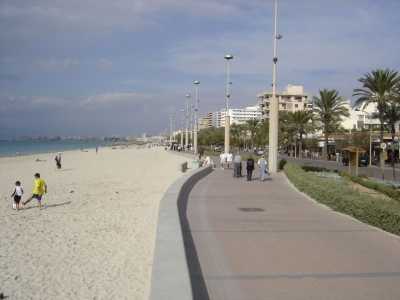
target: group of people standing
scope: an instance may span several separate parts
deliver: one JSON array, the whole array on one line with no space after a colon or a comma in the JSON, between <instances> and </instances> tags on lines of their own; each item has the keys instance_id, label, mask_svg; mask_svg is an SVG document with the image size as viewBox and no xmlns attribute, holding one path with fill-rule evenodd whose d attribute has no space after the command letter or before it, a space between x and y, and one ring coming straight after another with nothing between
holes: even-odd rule
<instances>
[{"instance_id":1,"label":"group of people standing","mask_svg":"<svg viewBox=\"0 0 400 300\"><path fill-rule=\"evenodd\" d=\"M233 177L237 178L242 177L242 168L243 162L241 157L239 153L238 153L233 157L232 153L221 153L220 158L221 169L229 169L233 164ZM257 162L257 166L259 167L260 175L260 180L263 181L266 179L266 175L269 175L267 162L263 154ZM245 162L247 181L252 181L253 174L255 167L255 163L254 158L250 156Z\"/></svg>"}]
</instances>

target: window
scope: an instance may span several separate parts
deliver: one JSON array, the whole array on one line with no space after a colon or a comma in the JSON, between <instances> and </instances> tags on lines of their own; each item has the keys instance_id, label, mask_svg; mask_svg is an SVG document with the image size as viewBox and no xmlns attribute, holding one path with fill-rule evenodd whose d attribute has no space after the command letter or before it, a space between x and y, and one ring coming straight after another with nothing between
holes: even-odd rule
<instances>
[{"instance_id":1,"label":"window","mask_svg":"<svg viewBox=\"0 0 400 300\"><path fill-rule=\"evenodd\" d=\"M295 108L298 108L298 104L295 104Z\"/></svg>"}]
</instances>

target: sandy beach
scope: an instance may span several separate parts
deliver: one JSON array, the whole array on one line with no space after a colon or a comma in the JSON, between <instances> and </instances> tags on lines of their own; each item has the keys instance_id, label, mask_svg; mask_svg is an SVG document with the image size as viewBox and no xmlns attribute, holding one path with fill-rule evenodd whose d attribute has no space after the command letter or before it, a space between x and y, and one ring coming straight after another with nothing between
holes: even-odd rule
<instances>
[{"instance_id":1,"label":"sandy beach","mask_svg":"<svg viewBox=\"0 0 400 300\"><path fill-rule=\"evenodd\" d=\"M130 149L101 149L96 156L94 149L88 152L74 151L63 153L63 168L57 171L54 160L54 154L44 154L10 158L0 158L0 292L12 299L147 299L150 280L159 202L169 185L182 175L178 165L187 159L160 149ZM33 176L34 172L39 172L48 185L48 193L44 199L45 209L39 210L36 200L29 203L24 210L18 211L12 210L10 197L15 180L21 180L25 190L24 200L30 195L33 185Z\"/></svg>"}]
</instances>

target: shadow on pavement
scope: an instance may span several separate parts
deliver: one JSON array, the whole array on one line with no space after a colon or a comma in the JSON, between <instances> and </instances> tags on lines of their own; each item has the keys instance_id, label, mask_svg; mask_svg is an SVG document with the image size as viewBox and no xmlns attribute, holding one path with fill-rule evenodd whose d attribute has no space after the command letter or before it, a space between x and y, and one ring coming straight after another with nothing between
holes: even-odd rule
<instances>
[{"instance_id":1,"label":"shadow on pavement","mask_svg":"<svg viewBox=\"0 0 400 300\"><path fill-rule=\"evenodd\" d=\"M193 183L192 185L188 186L181 191L178 202L178 208L183 237L185 249L186 258L189 270L191 281L191 285L193 297L193 300L210 300L209 296L200 264L194 242L189 223L187 217L187 206L190 193L193 187Z\"/></svg>"}]
</instances>

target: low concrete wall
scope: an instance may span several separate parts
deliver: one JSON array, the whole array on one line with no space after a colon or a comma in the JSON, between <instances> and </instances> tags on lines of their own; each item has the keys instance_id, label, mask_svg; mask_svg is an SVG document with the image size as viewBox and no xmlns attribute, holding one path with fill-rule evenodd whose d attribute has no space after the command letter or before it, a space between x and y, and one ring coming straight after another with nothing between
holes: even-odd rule
<instances>
[{"instance_id":1,"label":"low concrete wall","mask_svg":"<svg viewBox=\"0 0 400 300\"><path fill-rule=\"evenodd\" d=\"M190 277L186 256L180 217L180 213L178 207L179 200L184 197L187 197L194 185L202 178L212 172L212 167L207 167L194 170L189 172L170 186L160 203L160 207L154 258L150 291L150 300L189 300L193 299Z\"/></svg>"}]
</instances>

